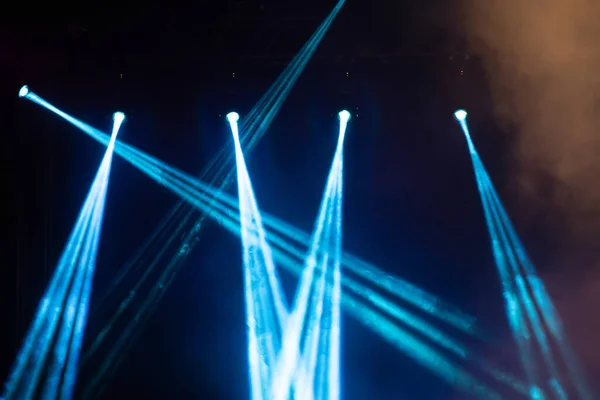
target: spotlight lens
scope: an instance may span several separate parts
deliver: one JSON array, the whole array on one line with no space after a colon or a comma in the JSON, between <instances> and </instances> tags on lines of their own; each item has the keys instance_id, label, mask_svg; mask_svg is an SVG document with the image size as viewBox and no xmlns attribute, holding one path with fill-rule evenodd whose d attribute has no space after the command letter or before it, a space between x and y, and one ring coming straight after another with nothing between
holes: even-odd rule
<instances>
[{"instance_id":1,"label":"spotlight lens","mask_svg":"<svg viewBox=\"0 0 600 400\"><path fill-rule=\"evenodd\" d=\"M18 94L21 98L26 96L29 92L29 89L27 85L25 85L20 89Z\"/></svg>"},{"instance_id":2,"label":"spotlight lens","mask_svg":"<svg viewBox=\"0 0 600 400\"><path fill-rule=\"evenodd\" d=\"M344 111L339 112L338 117L339 115L340 120L346 122L350 119L351 115L347 110L342 110Z\"/></svg>"},{"instance_id":3,"label":"spotlight lens","mask_svg":"<svg viewBox=\"0 0 600 400\"><path fill-rule=\"evenodd\" d=\"M115 112L113 115L113 119L118 122L121 122L125 120L125 114L122 112Z\"/></svg>"},{"instance_id":4,"label":"spotlight lens","mask_svg":"<svg viewBox=\"0 0 600 400\"><path fill-rule=\"evenodd\" d=\"M236 112L231 112L226 115L226 118L229 123L237 122L239 119L239 114Z\"/></svg>"},{"instance_id":5,"label":"spotlight lens","mask_svg":"<svg viewBox=\"0 0 600 400\"><path fill-rule=\"evenodd\" d=\"M464 110L460 109L455 112L454 115L457 120L463 120L466 118L467 114L468 113Z\"/></svg>"}]
</instances>

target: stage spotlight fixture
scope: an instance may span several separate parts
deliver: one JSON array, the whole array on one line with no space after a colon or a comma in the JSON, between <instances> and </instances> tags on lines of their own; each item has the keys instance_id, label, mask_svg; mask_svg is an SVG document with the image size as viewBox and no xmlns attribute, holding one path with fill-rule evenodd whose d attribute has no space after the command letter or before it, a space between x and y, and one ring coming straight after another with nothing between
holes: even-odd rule
<instances>
[{"instance_id":1,"label":"stage spotlight fixture","mask_svg":"<svg viewBox=\"0 0 600 400\"><path fill-rule=\"evenodd\" d=\"M25 97L29 93L29 89L27 85L23 85L25 86L22 86L18 93L18 96L21 98Z\"/></svg>"},{"instance_id":2,"label":"stage spotlight fixture","mask_svg":"<svg viewBox=\"0 0 600 400\"><path fill-rule=\"evenodd\" d=\"M350 119L351 115L349 111L345 110L339 112L338 116L341 121L346 122Z\"/></svg>"},{"instance_id":3,"label":"stage spotlight fixture","mask_svg":"<svg viewBox=\"0 0 600 400\"><path fill-rule=\"evenodd\" d=\"M226 117L227 121L231 124L238 121L239 119L239 114L236 112L231 112L226 115Z\"/></svg>"},{"instance_id":4,"label":"stage spotlight fixture","mask_svg":"<svg viewBox=\"0 0 600 400\"><path fill-rule=\"evenodd\" d=\"M115 112L113 115L113 120L118 123L122 123L126 120L125 115L123 112Z\"/></svg>"},{"instance_id":5,"label":"stage spotlight fixture","mask_svg":"<svg viewBox=\"0 0 600 400\"><path fill-rule=\"evenodd\" d=\"M454 113L455 118L460 121L465 120L467 115L467 112L461 108Z\"/></svg>"}]
</instances>

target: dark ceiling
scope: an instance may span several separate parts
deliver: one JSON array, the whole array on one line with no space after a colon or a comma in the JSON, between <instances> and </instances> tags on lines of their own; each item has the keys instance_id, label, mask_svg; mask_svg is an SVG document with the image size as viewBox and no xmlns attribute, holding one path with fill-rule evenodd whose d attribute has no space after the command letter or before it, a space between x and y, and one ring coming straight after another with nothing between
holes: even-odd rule
<instances>
[{"instance_id":1,"label":"dark ceiling","mask_svg":"<svg viewBox=\"0 0 600 400\"><path fill-rule=\"evenodd\" d=\"M185 4L164 6L148 4L124 3L118 7L85 6L79 11L71 9L66 17L41 25L37 20L27 24L4 24L1 40L3 63L18 71L46 75L67 69L73 74L83 74L93 70L100 74L118 74L151 68L177 69L179 73L189 74L201 67L252 62L258 65L284 63L293 56L335 3L311 1L301 3L286 1L219 1L207 6ZM451 5L439 1L429 2L428 7L416 6L409 2L352 0L347 2L340 17L336 20L315 59L332 63L349 63L363 60L369 63L389 63L409 57L457 57L464 60L465 48L460 39Z\"/></svg>"}]
</instances>

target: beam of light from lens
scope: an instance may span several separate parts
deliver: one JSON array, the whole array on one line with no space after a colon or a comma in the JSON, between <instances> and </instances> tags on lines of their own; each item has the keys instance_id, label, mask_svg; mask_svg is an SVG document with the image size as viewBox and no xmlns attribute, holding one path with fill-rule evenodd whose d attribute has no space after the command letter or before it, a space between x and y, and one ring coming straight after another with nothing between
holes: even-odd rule
<instances>
[{"instance_id":1,"label":"beam of light from lens","mask_svg":"<svg viewBox=\"0 0 600 400\"><path fill-rule=\"evenodd\" d=\"M95 207L92 216L92 222L89 237L84 248L74 279L73 289L69 295L66 305L66 314L63 318L62 325L55 347L54 360L49 375L49 379L43 391L43 399L50 400L59 397L65 400L71 399L77 373L77 366L85 327L89 301L91 295L92 283L103 217L106 194L115 141L121 125L124 120L124 114L119 112L113 115L114 122L110 141L101 168L102 172L101 185ZM59 396L59 387L62 371L64 371Z\"/></svg>"},{"instance_id":2,"label":"beam of light from lens","mask_svg":"<svg viewBox=\"0 0 600 400\"><path fill-rule=\"evenodd\" d=\"M316 399L340 399L340 336L341 324L340 311L341 289L341 269L342 219L343 183L343 146L350 114L347 110L338 113L340 121L338 144L336 151L334 162L336 173L335 193L333 203L333 213L335 221L332 227L332 255L333 263L330 277L323 271L323 280L333 283L327 285L324 304L326 312L324 319L324 328L321 341L323 356L318 355L326 360L326 364L321 361L318 372L310 365L307 371L311 383L313 381L311 375L317 373L316 388ZM314 330L310 332L319 334L318 330Z\"/></svg>"},{"instance_id":3,"label":"beam of light from lens","mask_svg":"<svg viewBox=\"0 0 600 400\"><path fill-rule=\"evenodd\" d=\"M329 200L327 224L328 230L322 240L324 254L321 262L320 275L316 281L311 305L313 310L309 316L307 330L302 357L296 371L294 391L296 398L319 399L339 399L339 353L336 348L337 335L340 330L340 323L335 316L339 307L335 294L337 290L336 271L339 272L341 253L338 249L341 245L341 189L343 174L342 162L343 158L342 146L346 128L347 118L340 118L340 130L337 149L335 153L330 175L329 192L326 196Z\"/></svg>"},{"instance_id":4,"label":"beam of light from lens","mask_svg":"<svg viewBox=\"0 0 600 400\"><path fill-rule=\"evenodd\" d=\"M275 354L279 350L279 346L273 343L287 322L287 307L283 300L283 293L275 267L270 248L267 242L258 207L252 187L239 140L238 123L239 116L236 112L227 114L234 140L237 170L241 238L242 238L246 307L247 316L249 369L251 384L252 400L271 399L268 383L272 378L272 371Z\"/></svg>"},{"instance_id":5,"label":"beam of light from lens","mask_svg":"<svg viewBox=\"0 0 600 400\"><path fill-rule=\"evenodd\" d=\"M102 222L102 217L114 143L122 119L115 124L111 139L92 185L48 289L42 300L18 357L14 369L5 386L5 398L32 398L38 390L51 348L55 347L46 374L46 383L41 393L44 399L53 399L59 397L66 400L72 398L72 388L76 378L76 362L78 357L85 324L85 314L91 290L91 284Z\"/></svg>"},{"instance_id":6,"label":"beam of light from lens","mask_svg":"<svg viewBox=\"0 0 600 400\"><path fill-rule=\"evenodd\" d=\"M479 189L481 194L486 219L492 240L496 262L506 284L511 286L509 317L522 360L532 387L531 397L538 396L541 390L536 383L537 379L534 370L534 362L529 342L531 338L524 318L528 318L550 376L550 388L560 399L565 398L565 392L560 382L559 374L544 325L550 327L558 322L560 317L555 313L545 312L551 301L526 254L523 245L520 241L487 173L470 137L465 115L461 118L457 117L467 140ZM550 333L558 344L559 349L569 371L569 375L582 399L591 399L588 387L574 354L567 344L563 334L556 335L550 328ZM541 311L541 317L538 311L538 307ZM537 283L542 287L536 287Z\"/></svg>"},{"instance_id":7,"label":"beam of light from lens","mask_svg":"<svg viewBox=\"0 0 600 400\"><path fill-rule=\"evenodd\" d=\"M499 223L494 217L491 210L489 192L482 178L481 169L481 161L472 141L465 118L457 118L466 138L471 156L478 188L481 194L483 209L492 245L492 249L503 289L507 315L512 334L517 345L521 362L533 395L538 390L535 363L530 334L520 300L516 290L514 281L511 277L504 246L500 239L498 232L500 228Z\"/></svg>"},{"instance_id":8,"label":"beam of light from lens","mask_svg":"<svg viewBox=\"0 0 600 400\"><path fill-rule=\"evenodd\" d=\"M113 127L104 162L104 176L97 206L93 217L94 231L91 244L87 252L88 258L81 266L86 268L81 291L78 298L73 298L70 302L75 314L71 321L65 323L73 328L68 349L61 354L61 361L67 355L65 373L60 392L60 400L70 400L73 396L73 392L76 380L79 361L88 312L96 261L105 206L105 202L111 167L114 148L117 136L122 125L125 120L125 114L117 111L113 116ZM49 400L53 397L46 397Z\"/></svg>"},{"instance_id":9,"label":"beam of light from lens","mask_svg":"<svg viewBox=\"0 0 600 400\"><path fill-rule=\"evenodd\" d=\"M339 112L340 120L339 137L338 142L337 157L339 165L337 177L338 179L335 209L335 225L333 282L331 297L331 326L328 369L328 399L339 399L341 395L340 365L341 359L340 349L341 345L341 281L342 239L342 215L343 193L343 145L347 129L347 126L350 119L350 113L346 110Z\"/></svg>"},{"instance_id":10,"label":"beam of light from lens","mask_svg":"<svg viewBox=\"0 0 600 400\"><path fill-rule=\"evenodd\" d=\"M327 180L312 239L307 256L294 303L294 307L284 334L282 351L279 358L273 382L273 399L286 399L289 395L291 382L297 371L301 337L306 322L310 326L308 336L305 340L307 345L303 352L305 354L315 354L315 348L309 346L317 346L331 335L339 331L339 324L326 328L321 337L321 316L326 295L325 288L329 289L331 285L324 285L328 280L330 261L334 269L339 267L340 260L337 253L336 246L341 246L341 215L338 222L338 199L340 183L342 147L348 119L345 114L340 120L340 128L338 144ZM304 378L308 380L301 383L306 389L311 385L314 374L314 367L304 365ZM338 366L328 358L335 357L336 353L331 354L328 349L324 349L322 358L326 359L329 368L333 369ZM310 290L314 284L316 293L314 296L312 312L307 316ZM315 269L321 269L321 276L313 282ZM304 396L313 396L313 391L308 389ZM338 384L328 382L329 386L334 387ZM328 301L333 302L332 295ZM335 306L328 309L334 310Z\"/></svg>"}]
</instances>

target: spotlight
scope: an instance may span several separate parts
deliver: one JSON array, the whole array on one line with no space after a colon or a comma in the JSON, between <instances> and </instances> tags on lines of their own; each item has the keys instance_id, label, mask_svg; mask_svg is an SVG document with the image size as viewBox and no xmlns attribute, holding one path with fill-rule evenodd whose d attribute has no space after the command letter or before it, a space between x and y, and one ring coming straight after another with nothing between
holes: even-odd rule
<instances>
[{"instance_id":1,"label":"spotlight","mask_svg":"<svg viewBox=\"0 0 600 400\"><path fill-rule=\"evenodd\" d=\"M115 112L113 115L113 120L118 123L121 123L125 121L125 114L122 112Z\"/></svg>"},{"instance_id":2,"label":"spotlight","mask_svg":"<svg viewBox=\"0 0 600 400\"><path fill-rule=\"evenodd\" d=\"M18 95L21 99L22 98L28 95L29 91L29 89L27 85L23 85L25 86L22 86L18 93Z\"/></svg>"},{"instance_id":3,"label":"spotlight","mask_svg":"<svg viewBox=\"0 0 600 400\"><path fill-rule=\"evenodd\" d=\"M351 115L349 111L345 110L338 112L338 116L341 122L346 122L350 119Z\"/></svg>"},{"instance_id":4,"label":"spotlight","mask_svg":"<svg viewBox=\"0 0 600 400\"><path fill-rule=\"evenodd\" d=\"M237 122L239 119L239 114L235 112L231 112L226 115L226 117L227 121L231 124Z\"/></svg>"},{"instance_id":5,"label":"spotlight","mask_svg":"<svg viewBox=\"0 0 600 400\"><path fill-rule=\"evenodd\" d=\"M455 118L460 121L465 120L467 115L467 112L461 108L454 113Z\"/></svg>"}]
</instances>

